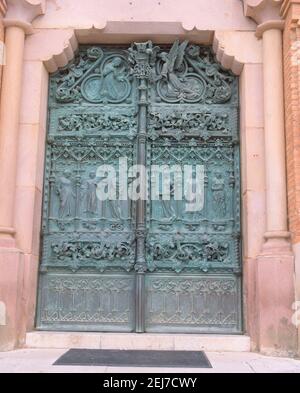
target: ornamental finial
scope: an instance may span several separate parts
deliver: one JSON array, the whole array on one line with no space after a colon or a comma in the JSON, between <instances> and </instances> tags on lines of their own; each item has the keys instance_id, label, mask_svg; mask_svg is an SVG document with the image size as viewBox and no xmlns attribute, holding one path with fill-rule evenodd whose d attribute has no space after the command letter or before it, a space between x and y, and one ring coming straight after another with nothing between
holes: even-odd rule
<instances>
[{"instance_id":1,"label":"ornamental finial","mask_svg":"<svg viewBox=\"0 0 300 393\"><path fill-rule=\"evenodd\" d=\"M143 43L133 43L129 49L129 56L128 60L131 65L132 70L132 74L139 79L152 79L155 73L154 68L157 55L160 49L158 46L153 46L152 41L148 41Z\"/></svg>"}]
</instances>

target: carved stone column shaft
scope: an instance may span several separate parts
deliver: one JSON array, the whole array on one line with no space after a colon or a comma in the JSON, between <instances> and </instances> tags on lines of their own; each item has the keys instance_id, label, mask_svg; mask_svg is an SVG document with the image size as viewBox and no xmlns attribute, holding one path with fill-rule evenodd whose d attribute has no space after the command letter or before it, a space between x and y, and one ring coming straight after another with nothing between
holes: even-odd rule
<instances>
[{"instance_id":1,"label":"carved stone column shaft","mask_svg":"<svg viewBox=\"0 0 300 393\"><path fill-rule=\"evenodd\" d=\"M286 187L285 148L284 113L283 73L282 46L282 31L279 29L271 29L263 32L263 56L264 78L264 93L265 133L266 185L267 207L267 232L287 232L287 210Z\"/></svg>"},{"instance_id":2,"label":"carved stone column shaft","mask_svg":"<svg viewBox=\"0 0 300 393\"><path fill-rule=\"evenodd\" d=\"M3 71L3 77L0 112L0 206L0 240L12 238L14 232L13 228L14 222L14 204L17 162L18 137L20 104L22 83L22 74L24 47L25 32L21 27L11 26L6 29L6 64Z\"/></svg>"}]
</instances>

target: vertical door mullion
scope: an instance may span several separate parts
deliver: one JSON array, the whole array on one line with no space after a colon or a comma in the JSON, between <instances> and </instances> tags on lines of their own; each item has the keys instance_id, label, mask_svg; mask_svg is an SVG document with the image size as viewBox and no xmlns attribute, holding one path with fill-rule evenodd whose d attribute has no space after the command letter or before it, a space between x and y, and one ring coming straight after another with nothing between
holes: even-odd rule
<instances>
[{"instance_id":1,"label":"vertical door mullion","mask_svg":"<svg viewBox=\"0 0 300 393\"><path fill-rule=\"evenodd\" d=\"M136 253L136 263L135 267L136 273L136 333L143 333L145 330L145 274L147 270L146 255L146 247L145 243L146 237L146 200L139 198L136 203L137 204L136 215L136 240L137 244ZM146 144L147 122L147 97L148 83L145 78L140 78L138 84L139 95L138 108L138 125L137 148L137 164L146 168ZM146 195L147 189L147 179L141 179L141 186L140 195ZM142 176L146 176L146 171L141 171L139 175Z\"/></svg>"}]
</instances>

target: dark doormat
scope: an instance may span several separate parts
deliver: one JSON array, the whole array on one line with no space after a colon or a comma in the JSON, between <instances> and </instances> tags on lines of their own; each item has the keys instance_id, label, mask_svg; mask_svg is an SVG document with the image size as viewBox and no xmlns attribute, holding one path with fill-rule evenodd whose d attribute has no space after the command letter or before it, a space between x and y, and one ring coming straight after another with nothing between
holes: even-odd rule
<instances>
[{"instance_id":1,"label":"dark doormat","mask_svg":"<svg viewBox=\"0 0 300 393\"><path fill-rule=\"evenodd\" d=\"M101 350L79 349L71 349L61 357L53 364L56 366L100 366L123 367L150 367L185 368L212 368L211 364L208 359L205 353L200 351L156 351L140 350L136 351L132 350Z\"/></svg>"}]
</instances>

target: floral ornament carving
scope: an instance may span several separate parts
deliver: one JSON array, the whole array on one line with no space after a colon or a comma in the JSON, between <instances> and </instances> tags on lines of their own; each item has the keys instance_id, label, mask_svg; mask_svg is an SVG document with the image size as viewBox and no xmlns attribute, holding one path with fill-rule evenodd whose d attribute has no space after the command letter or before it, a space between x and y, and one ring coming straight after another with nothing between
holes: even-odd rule
<instances>
[{"instance_id":1,"label":"floral ornament carving","mask_svg":"<svg viewBox=\"0 0 300 393\"><path fill-rule=\"evenodd\" d=\"M67 67L65 71L61 71L57 79L56 98L58 102L79 102L81 98L81 87L80 85L84 78L86 71L88 70L92 72L101 62L104 55L102 49L98 48L89 48L86 54L79 55L74 63Z\"/></svg>"},{"instance_id":2,"label":"floral ornament carving","mask_svg":"<svg viewBox=\"0 0 300 393\"><path fill-rule=\"evenodd\" d=\"M231 83L233 82L234 78L229 72L222 70L221 66L215 62L210 52L207 48L201 48L196 45L190 45L187 49L186 59L189 66L198 74L199 74L206 83L206 91L204 99L206 103L225 103L231 98L232 92Z\"/></svg>"},{"instance_id":3,"label":"floral ornament carving","mask_svg":"<svg viewBox=\"0 0 300 393\"><path fill-rule=\"evenodd\" d=\"M64 242L60 244L52 244L53 253L59 260L70 259L74 260L75 259L90 259L90 258L98 260L105 259L110 259L121 258L132 256L133 252L131 245L126 243L122 242L115 244L111 244L108 242L94 242L82 243Z\"/></svg>"},{"instance_id":4,"label":"floral ornament carving","mask_svg":"<svg viewBox=\"0 0 300 393\"><path fill-rule=\"evenodd\" d=\"M87 267L97 266L98 269L104 271L109 266L115 262L121 267L129 271L131 270L134 264L134 257L135 253L132 244L122 241L112 243L108 240L104 240L100 241L70 241L55 243L51 243L52 257L57 261L54 265L66 265L75 271L86 266Z\"/></svg>"},{"instance_id":5,"label":"floral ornament carving","mask_svg":"<svg viewBox=\"0 0 300 393\"><path fill-rule=\"evenodd\" d=\"M214 113L210 111L192 113L187 111L183 113L175 110L174 112L170 113L151 112L149 116L149 132L148 134L150 139L155 140L162 136L170 136L179 141L183 139L184 137L189 136L201 137L206 140L211 136L219 135L224 136L230 135L230 130L229 117L228 113Z\"/></svg>"},{"instance_id":6,"label":"floral ornament carving","mask_svg":"<svg viewBox=\"0 0 300 393\"><path fill-rule=\"evenodd\" d=\"M198 258L202 258L208 261L224 262L228 252L228 244L221 245L216 242L206 242L201 245L191 244L187 243L183 244L176 242L166 247L160 244L153 245L153 256L156 260L168 258L175 258L184 261L194 260Z\"/></svg>"},{"instance_id":7,"label":"floral ornament carving","mask_svg":"<svg viewBox=\"0 0 300 393\"><path fill-rule=\"evenodd\" d=\"M149 255L151 260L149 263L153 270L155 270L156 262L172 262L168 265L173 270L180 272L186 268L189 268L196 263L197 267L204 272L208 271L212 263L227 263L230 252L230 247L228 242L220 242L216 240L208 239L204 239L196 243L186 241L183 235L175 235L172 240L170 240L166 243L152 240L148 243Z\"/></svg>"},{"instance_id":8,"label":"floral ornament carving","mask_svg":"<svg viewBox=\"0 0 300 393\"><path fill-rule=\"evenodd\" d=\"M87 114L73 114L59 117L58 122L58 131L74 132L76 131L93 132L116 131L114 132L127 130L131 133L136 133L137 122L135 118L131 115L123 114L110 114L108 113L104 114L91 113Z\"/></svg>"}]
</instances>

